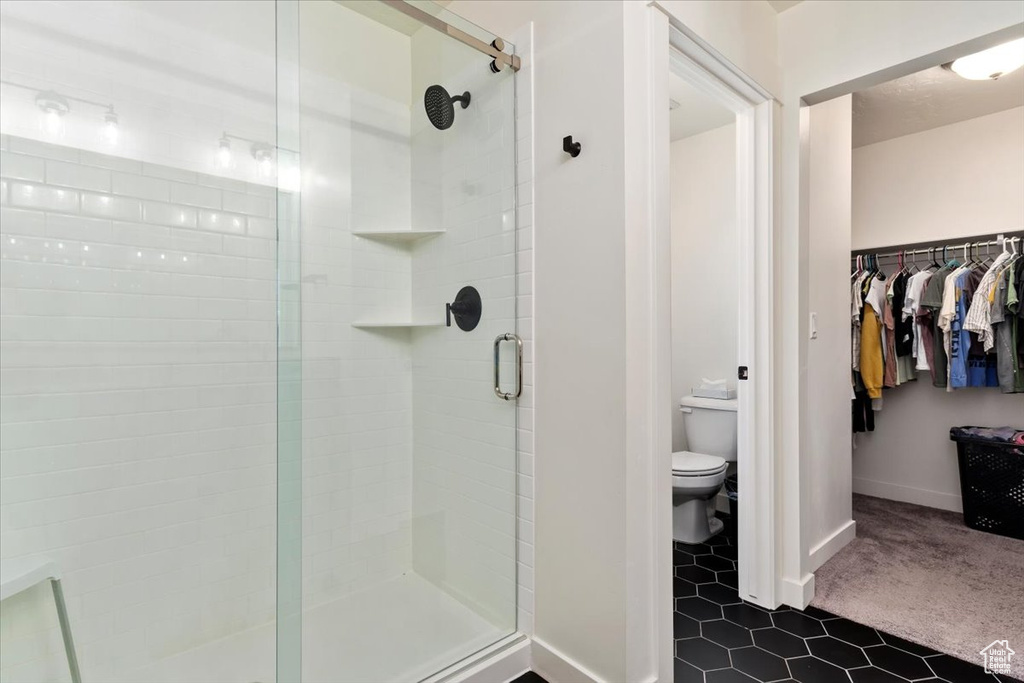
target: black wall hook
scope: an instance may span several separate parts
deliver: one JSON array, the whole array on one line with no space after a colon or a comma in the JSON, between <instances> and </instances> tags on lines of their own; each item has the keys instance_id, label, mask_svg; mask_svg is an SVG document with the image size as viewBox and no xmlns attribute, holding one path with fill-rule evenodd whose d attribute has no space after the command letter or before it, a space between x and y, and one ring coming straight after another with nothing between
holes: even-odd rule
<instances>
[{"instance_id":1,"label":"black wall hook","mask_svg":"<svg viewBox=\"0 0 1024 683\"><path fill-rule=\"evenodd\" d=\"M577 142L574 142L571 135L563 138L563 151L567 153L573 158L578 157L581 152L581 143Z\"/></svg>"}]
</instances>

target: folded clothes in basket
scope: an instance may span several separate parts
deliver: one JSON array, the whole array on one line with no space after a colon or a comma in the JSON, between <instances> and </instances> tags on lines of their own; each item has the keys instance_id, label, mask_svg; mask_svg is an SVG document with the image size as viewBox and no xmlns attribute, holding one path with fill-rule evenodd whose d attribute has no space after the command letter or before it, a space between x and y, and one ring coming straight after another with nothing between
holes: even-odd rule
<instances>
[{"instance_id":1,"label":"folded clothes in basket","mask_svg":"<svg viewBox=\"0 0 1024 683\"><path fill-rule=\"evenodd\" d=\"M955 440L959 438L974 439L997 442L1019 444L1024 444L1024 429L1020 429L1012 427L995 427L997 428L965 426L952 428L950 432L951 439Z\"/></svg>"}]
</instances>

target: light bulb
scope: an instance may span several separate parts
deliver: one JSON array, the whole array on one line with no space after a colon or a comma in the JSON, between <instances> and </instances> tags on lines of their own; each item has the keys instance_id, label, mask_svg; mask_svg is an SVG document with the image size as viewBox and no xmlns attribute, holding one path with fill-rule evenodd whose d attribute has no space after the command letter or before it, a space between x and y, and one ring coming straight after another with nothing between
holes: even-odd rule
<instances>
[{"instance_id":1,"label":"light bulb","mask_svg":"<svg viewBox=\"0 0 1024 683\"><path fill-rule=\"evenodd\" d=\"M67 99L52 90L38 93L36 100L36 105L43 114L41 125L42 129L51 137L62 137L65 130L63 116L69 112L70 108Z\"/></svg>"},{"instance_id":2,"label":"light bulb","mask_svg":"<svg viewBox=\"0 0 1024 683\"><path fill-rule=\"evenodd\" d=\"M957 59L949 65L950 69L962 77L971 80L994 80L1015 70L1024 65L1024 37L980 52Z\"/></svg>"},{"instance_id":3,"label":"light bulb","mask_svg":"<svg viewBox=\"0 0 1024 683\"><path fill-rule=\"evenodd\" d=\"M268 178L271 176L273 169L273 164L270 158L263 158L258 163L258 171L260 176L264 178Z\"/></svg>"},{"instance_id":4,"label":"light bulb","mask_svg":"<svg viewBox=\"0 0 1024 683\"><path fill-rule=\"evenodd\" d=\"M253 157L257 163L257 172L260 178L272 178L274 168L273 159L273 149L269 144L257 142L251 146L251 152Z\"/></svg>"},{"instance_id":5,"label":"light bulb","mask_svg":"<svg viewBox=\"0 0 1024 683\"><path fill-rule=\"evenodd\" d=\"M119 123L117 114L112 109L105 114L102 132L103 139L110 145L116 145L119 140Z\"/></svg>"},{"instance_id":6,"label":"light bulb","mask_svg":"<svg viewBox=\"0 0 1024 683\"><path fill-rule=\"evenodd\" d=\"M223 168L227 168L231 165L232 159L232 153L230 141L225 134L219 141L219 145L217 153L217 163Z\"/></svg>"},{"instance_id":7,"label":"light bulb","mask_svg":"<svg viewBox=\"0 0 1024 683\"><path fill-rule=\"evenodd\" d=\"M44 118L44 126L46 133L52 137L58 137L62 135L64 131L63 121L60 113L55 110L50 110L45 113Z\"/></svg>"}]
</instances>

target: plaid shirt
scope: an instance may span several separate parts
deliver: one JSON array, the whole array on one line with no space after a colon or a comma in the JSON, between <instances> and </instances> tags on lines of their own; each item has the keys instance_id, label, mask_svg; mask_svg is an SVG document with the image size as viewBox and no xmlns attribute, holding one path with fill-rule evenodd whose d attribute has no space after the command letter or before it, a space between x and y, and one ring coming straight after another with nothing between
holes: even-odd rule
<instances>
[{"instance_id":1,"label":"plaid shirt","mask_svg":"<svg viewBox=\"0 0 1024 683\"><path fill-rule=\"evenodd\" d=\"M964 323L964 328L977 334L987 353L994 348L994 337L991 319L991 304L989 300L989 293L1003 264L1009 258L1009 254L1004 251L997 257L992 266L985 274L975 292Z\"/></svg>"}]
</instances>

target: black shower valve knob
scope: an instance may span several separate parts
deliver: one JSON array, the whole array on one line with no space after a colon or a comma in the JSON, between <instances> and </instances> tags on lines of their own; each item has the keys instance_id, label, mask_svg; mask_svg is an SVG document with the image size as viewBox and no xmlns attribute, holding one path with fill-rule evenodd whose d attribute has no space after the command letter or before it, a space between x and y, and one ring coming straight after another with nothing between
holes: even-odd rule
<instances>
[{"instance_id":1,"label":"black shower valve knob","mask_svg":"<svg viewBox=\"0 0 1024 683\"><path fill-rule=\"evenodd\" d=\"M475 329L480 319L482 311L481 299L478 291L473 286L467 286L460 289L453 302L446 304L446 326L451 328L453 315L458 328L468 332Z\"/></svg>"}]
</instances>

